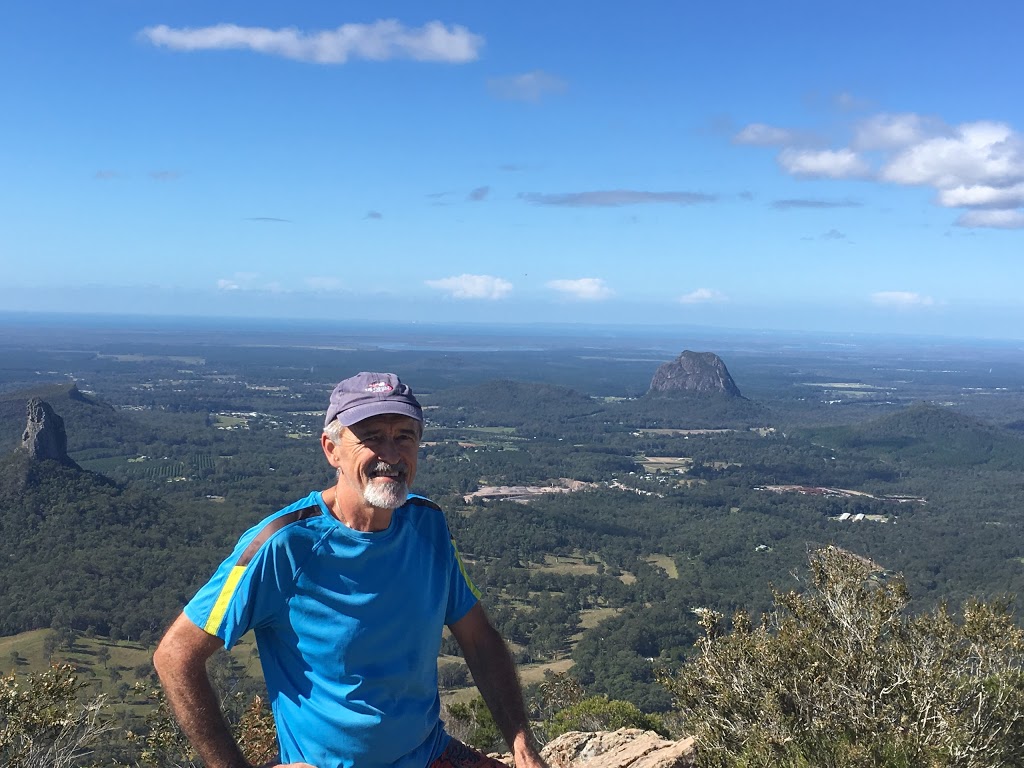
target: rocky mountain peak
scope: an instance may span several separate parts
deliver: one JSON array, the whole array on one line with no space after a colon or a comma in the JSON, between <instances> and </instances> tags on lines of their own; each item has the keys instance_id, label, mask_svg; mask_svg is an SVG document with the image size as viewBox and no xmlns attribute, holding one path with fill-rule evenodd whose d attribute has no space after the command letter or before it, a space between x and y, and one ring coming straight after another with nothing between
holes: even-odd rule
<instances>
[{"instance_id":1,"label":"rocky mountain peak","mask_svg":"<svg viewBox=\"0 0 1024 768\"><path fill-rule=\"evenodd\" d=\"M67 437L63 420L46 401L33 397L27 403L27 423L22 438L21 448L27 452L31 458L38 460L51 460L72 466L77 466L67 453Z\"/></svg>"},{"instance_id":2,"label":"rocky mountain peak","mask_svg":"<svg viewBox=\"0 0 1024 768\"><path fill-rule=\"evenodd\" d=\"M687 391L701 393L721 394L741 398L741 394L720 356L710 352L696 352L684 350L678 358L659 367L655 373L650 386L650 391L655 392Z\"/></svg>"}]
</instances>

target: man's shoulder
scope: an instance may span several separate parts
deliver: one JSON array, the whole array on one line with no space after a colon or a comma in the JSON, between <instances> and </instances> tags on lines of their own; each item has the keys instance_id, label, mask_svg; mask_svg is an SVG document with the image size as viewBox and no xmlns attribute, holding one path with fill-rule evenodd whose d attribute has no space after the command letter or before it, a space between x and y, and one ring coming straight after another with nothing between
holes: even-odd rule
<instances>
[{"instance_id":1,"label":"man's shoulder","mask_svg":"<svg viewBox=\"0 0 1024 768\"><path fill-rule=\"evenodd\" d=\"M311 546L323 535L321 523L324 519L324 513L319 503L318 494L314 493L266 517L246 532L239 542L246 545L236 565L246 565L266 545L271 544L276 547L285 546L292 546L306 540Z\"/></svg>"},{"instance_id":2,"label":"man's shoulder","mask_svg":"<svg viewBox=\"0 0 1024 768\"><path fill-rule=\"evenodd\" d=\"M410 494L403 506L410 509L420 508L424 510L431 510L438 513L443 513L442 507L435 502L425 497L415 494Z\"/></svg>"}]
</instances>

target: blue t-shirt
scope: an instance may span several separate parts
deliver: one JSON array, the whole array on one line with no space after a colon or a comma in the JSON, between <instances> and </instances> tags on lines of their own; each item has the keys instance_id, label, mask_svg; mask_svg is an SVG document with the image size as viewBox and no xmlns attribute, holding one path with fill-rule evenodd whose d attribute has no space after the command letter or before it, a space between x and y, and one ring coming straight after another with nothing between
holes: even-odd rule
<instances>
[{"instance_id":1,"label":"blue t-shirt","mask_svg":"<svg viewBox=\"0 0 1024 768\"><path fill-rule=\"evenodd\" d=\"M425 498L412 496L393 514L390 526L381 532L359 532L346 527L331 515L318 491L267 518L242 536L234 551L184 609L189 619L230 647L250 629L254 630L277 728L282 762L308 762L320 768L424 768L440 755L449 740L440 721L436 665L443 626L460 620L480 597L465 571L440 508Z\"/></svg>"}]
</instances>

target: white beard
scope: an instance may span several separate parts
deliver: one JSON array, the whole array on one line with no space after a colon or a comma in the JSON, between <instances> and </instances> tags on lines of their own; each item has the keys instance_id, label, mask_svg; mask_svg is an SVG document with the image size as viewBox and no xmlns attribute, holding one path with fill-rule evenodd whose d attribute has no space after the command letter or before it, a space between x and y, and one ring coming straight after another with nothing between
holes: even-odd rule
<instances>
[{"instance_id":1,"label":"white beard","mask_svg":"<svg viewBox=\"0 0 1024 768\"><path fill-rule=\"evenodd\" d=\"M375 508L393 510L404 504L408 496L408 486L404 481L379 484L370 481L364 486L363 493L364 502Z\"/></svg>"}]
</instances>

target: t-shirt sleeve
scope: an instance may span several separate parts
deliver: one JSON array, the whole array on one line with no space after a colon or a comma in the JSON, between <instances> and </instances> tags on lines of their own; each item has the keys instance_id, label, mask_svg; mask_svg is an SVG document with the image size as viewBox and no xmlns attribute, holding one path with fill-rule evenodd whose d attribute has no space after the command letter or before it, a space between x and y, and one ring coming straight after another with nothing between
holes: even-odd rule
<instances>
[{"instance_id":1,"label":"t-shirt sleeve","mask_svg":"<svg viewBox=\"0 0 1024 768\"><path fill-rule=\"evenodd\" d=\"M469 577L453 537L449 537L452 563L449 584L450 584L445 619L445 624L450 625L462 618L480 599L480 592Z\"/></svg>"},{"instance_id":2,"label":"t-shirt sleeve","mask_svg":"<svg viewBox=\"0 0 1024 768\"><path fill-rule=\"evenodd\" d=\"M234 551L219 567L212 578L203 586L186 606L184 612L189 619L207 633L221 638L227 648L231 647L250 629L273 622L283 609L294 570L294 560L280 539L260 541L260 527L247 532L239 541Z\"/></svg>"}]
</instances>

